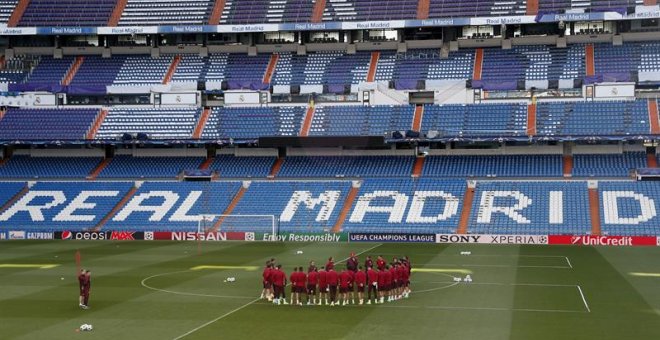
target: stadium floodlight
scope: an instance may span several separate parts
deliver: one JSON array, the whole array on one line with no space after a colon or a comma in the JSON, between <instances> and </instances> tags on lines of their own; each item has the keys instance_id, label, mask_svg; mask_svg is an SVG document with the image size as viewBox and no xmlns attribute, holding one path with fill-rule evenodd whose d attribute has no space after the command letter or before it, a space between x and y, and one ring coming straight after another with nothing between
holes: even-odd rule
<instances>
[{"instance_id":1,"label":"stadium floodlight","mask_svg":"<svg viewBox=\"0 0 660 340\"><path fill-rule=\"evenodd\" d=\"M254 237L257 233L265 236L259 240L270 241L274 241L278 240L279 228L279 219L274 215L256 215L222 214L216 215L204 214L199 216L197 231L200 235L211 232L246 232L246 241L250 235Z\"/></svg>"}]
</instances>

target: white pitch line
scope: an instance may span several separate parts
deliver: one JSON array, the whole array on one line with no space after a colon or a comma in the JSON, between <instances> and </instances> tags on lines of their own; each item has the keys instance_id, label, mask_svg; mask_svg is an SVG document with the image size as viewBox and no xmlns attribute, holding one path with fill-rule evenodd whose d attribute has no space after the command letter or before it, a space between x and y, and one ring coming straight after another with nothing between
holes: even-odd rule
<instances>
[{"instance_id":1,"label":"white pitch line","mask_svg":"<svg viewBox=\"0 0 660 340\"><path fill-rule=\"evenodd\" d=\"M526 312L535 312L558 313L586 313L585 311L579 310L544 309L513 308L489 307L472 307L450 306L417 306L395 305L381 305L377 308L390 308L413 309L425 309L448 310L466 310L489 311L503 311ZM365 308L362 306L348 305L349 307L360 308Z\"/></svg>"},{"instance_id":2,"label":"white pitch line","mask_svg":"<svg viewBox=\"0 0 660 340\"><path fill-rule=\"evenodd\" d=\"M178 340L187 336L209 325L230 315L242 309L247 307L252 304L262 299L258 298L256 299L220 316L185 333L175 338L174 339L174 340Z\"/></svg>"},{"instance_id":3,"label":"white pitch line","mask_svg":"<svg viewBox=\"0 0 660 340\"><path fill-rule=\"evenodd\" d=\"M566 255L565 258L570 268L572 269L573 267L568 257Z\"/></svg>"},{"instance_id":4,"label":"white pitch line","mask_svg":"<svg viewBox=\"0 0 660 340\"><path fill-rule=\"evenodd\" d=\"M173 339L174 340L178 340L183 338L201 329L222 319L255 303L261 300L261 297L251 301L235 309L220 316L185 333ZM382 245L382 243L376 245L356 254L359 255L365 253L374 249ZM337 264L344 262L348 259L348 257L344 259L337 262Z\"/></svg>"},{"instance_id":5,"label":"white pitch line","mask_svg":"<svg viewBox=\"0 0 660 340\"><path fill-rule=\"evenodd\" d=\"M465 286L474 285L486 285L509 286L528 286L549 287L574 287L577 285L571 284L554 284L520 283L504 283L482 282L472 282L464 284ZM452 283L445 281L415 281L412 283L430 283L435 284Z\"/></svg>"},{"instance_id":6,"label":"white pitch line","mask_svg":"<svg viewBox=\"0 0 660 340\"><path fill-rule=\"evenodd\" d=\"M544 258L563 258L567 256L561 255L536 255L514 254L472 254L467 257L521 257ZM449 256L466 257L465 255L453 254L431 253L415 253L416 256L436 256L440 255L444 257ZM380 255L398 255L400 254L388 253L383 253Z\"/></svg>"},{"instance_id":7,"label":"white pitch line","mask_svg":"<svg viewBox=\"0 0 660 340\"><path fill-rule=\"evenodd\" d=\"M524 265L510 265L488 264L451 264L431 263L427 263L421 268L425 268L429 265L437 266L470 267L483 267L506 268L510 267L525 268L540 268L561 269L570 269L573 267L563 266L546 266Z\"/></svg>"},{"instance_id":8,"label":"white pitch line","mask_svg":"<svg viewBox=\"0 0 660 340\"><path fill-rule=\"evenodd\" d=\"M151 279L157 277L164 276L172 274L176 274L185 272L189 272L191 270L186 270L184 271L180 271L165 273L157 274L146 278L141 281L141 285L146 288L152 290L167 293L178 295L190 296L209 297L223 298L232 299L252 299L252 296L248 297L244 296L230 296L211 294L206 294L185 292L181 292L158 288L150 286L146 282Z\"/></svg>"},{"instance_id":9,"label":"white pitch line","mask_svg":"<svg viewBox=\"0 0 660 340\"><path fill-rule=\"evenodd\" d=\"M578 289L581 296L583 302L586 308L589 313L591 312L584 295L580 286L578 285L575 286L578 288Z\"/></svg>"}]
</instances>

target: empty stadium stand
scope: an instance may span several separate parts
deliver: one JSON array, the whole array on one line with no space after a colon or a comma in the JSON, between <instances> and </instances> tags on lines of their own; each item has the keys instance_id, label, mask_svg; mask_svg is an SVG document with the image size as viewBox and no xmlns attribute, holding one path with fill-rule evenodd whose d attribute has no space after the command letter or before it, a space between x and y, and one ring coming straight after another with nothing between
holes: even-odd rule
<instances>
[{"instance_id":1,"label":"empty stadium stand","mask_svg":"<svg viewBox=\"0 0 660 340\"><path fill-rule=\"evenodd\" d=\"M626 152L621 154L578 154L573 157L574 161L573 176L584 177L625 177L629 176L631 171L642 168L646 168L646 156L644 152Z\"/></svg>"},{"instance_id":2,"label":"empty stadium stand","mask_svg":"<svg viewBox=\"0 0 660 340\"><path fill-rule=\"evenodd\" d=\"M115 140L119 139L126 133L133 135L139 133L145 133L151 139L191 139L194 127L200 114L200 110L195 108L171 108L149 109L132 109L112 108L98 130L96 135L96 139L105 140Z\"/></svg>"},{"instance_id":3,"label":"empty stadium stand","mask_svg":"<svg viewBox=\"0 0 660 340\"><path fill-rule=\"evenodd\" d=\"M317 156L290 156L286 158L280 171L278 177L361 177L410 177L414 157L396 156L333 156L329 157Z\"/></svg>"},{"instance_id":4,"label":"empty stadium stand","mask_svg":"<svg viewBox=\"0 0 660 340\"><path fill-rule=\"evenodd\" d=\"M22 16L18 26L106 26L117 0L88 0L84 1L72 0L30 0L28 5Z\"/></svg>"},{"instance_id":5,"label":"empty stadium stand","mask_svg":"<svg viewBox=\"0 0 660 340\"><path fill-rule=\"evenodd\" d=\"M80 140L84 139L86 133L90 127L99 110L97 109L25 109L9 108L0 122L0 140L25 140L40 141L47 140L51 141Z\"/></svg>"},{"instance_id":6,"label":"empty stadium stand","mask_svg":"<svg viewBox=\"0 0 660 340\"><path fill-rule=\"evenodd\" d=\"M18 0L0 0L0 24L6 24L11 16L17 3L18 3Z\"/></svg>"},{"instance_id":7,"label":"empty stadium stand","mask_svg":"<svg viewBox=\"0 0 660 340\"><path fill-rule=\"evenodd\" d=\"M173 179L179 175L182 171L192 169L197 169L202 162L204 158L196 157L135 157L124 155L120 155L113 158L111 162L106 166L100 174L98 178L162 178Z\"/></svg>"},{"instance_id":8,"label":"empty stadium stand","mask_svg":"<svg viewBox=\"0 0 660 340\"><path fill-rule=\"evenodd\" d=\"M200 25L205 24L208 19L215 0L128 0L125 8L118 24L120 26L159 25Z\"/></svg>"},{"instance_id":9,"label":"empty stadium stand","mask_svg":"<svg viewBox=\"0 0 660 340\"><path fill-rule=\"evenodd\" d=\"M484 155L480 156L426 156L423 172L423 177L455 177L459 178L472 177L562 177L562 159L561 155Z\"/></svg>"},{"instance_id":10,"label":"empty stadium stand","mask_svg":"<svg viewBox=\"0 0 660 340\"><path fill-rule=\"evenodd\" d=\"M10 158L7 162L0 166L0 177L5 178L16 178L20 179L27 178L71 178L78 179L85 178L101 160L99 157L34 157L17 155Z\"/></svg>"}]
</instances>

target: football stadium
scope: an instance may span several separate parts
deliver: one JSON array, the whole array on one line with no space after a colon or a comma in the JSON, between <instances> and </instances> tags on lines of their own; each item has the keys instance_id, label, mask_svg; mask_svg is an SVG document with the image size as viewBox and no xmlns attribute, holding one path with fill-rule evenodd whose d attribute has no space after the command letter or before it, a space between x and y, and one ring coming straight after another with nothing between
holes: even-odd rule
<instances>
[{"instance_id":1,"label":"football stadium","mask_svg":"<svg viewBox=\"0 0 660 340\"><path fill-rule=\"evenodd\" d=\"M0 339L660 339L660 149L660 5L653 0L0 0Z\"/></svg>"}]
</instances>

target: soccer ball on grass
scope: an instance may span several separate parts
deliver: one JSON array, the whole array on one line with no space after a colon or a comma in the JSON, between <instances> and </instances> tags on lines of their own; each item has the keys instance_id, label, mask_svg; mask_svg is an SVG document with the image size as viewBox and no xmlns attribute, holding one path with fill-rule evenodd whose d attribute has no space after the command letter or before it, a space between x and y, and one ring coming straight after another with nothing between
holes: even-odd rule
<instances>
[{"instance_id":1,"label":"soccer ball on grass","mask_svg":"<svg viewBox=\"0 0 660 340\"><path fill-rule=\"evenodd\" d=\"M93 330L93 326L90 324L84 324L80 326L80 330L83 331L91 331Z\"/></svg>"}]
</instances>

